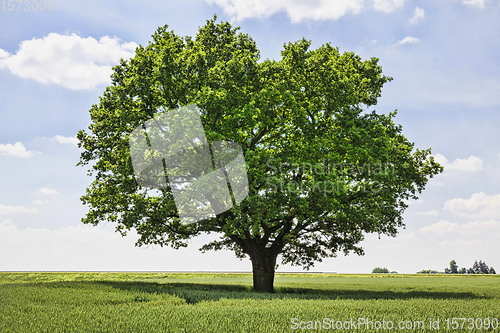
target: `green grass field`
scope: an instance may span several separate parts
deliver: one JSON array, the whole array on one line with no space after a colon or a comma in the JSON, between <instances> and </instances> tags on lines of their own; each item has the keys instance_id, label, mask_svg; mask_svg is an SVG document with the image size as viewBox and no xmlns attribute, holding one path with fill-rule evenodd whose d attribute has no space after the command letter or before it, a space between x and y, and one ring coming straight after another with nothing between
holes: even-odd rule
<instances>
[{"instance_id":1,"label":"green grass field","mask_svg":"<svg viewBox=\"0 0 500 333\"><path fill-rule=\"evenodd\" d=\"M308 332L312 331L393 332L500 332L500 276L482 275L478 276L416 275L277 274L275 281L276 294L261 294L251 291L252 274L184 273L6 273L0 273L0 332Z\"/></svg>"}]
</instances>

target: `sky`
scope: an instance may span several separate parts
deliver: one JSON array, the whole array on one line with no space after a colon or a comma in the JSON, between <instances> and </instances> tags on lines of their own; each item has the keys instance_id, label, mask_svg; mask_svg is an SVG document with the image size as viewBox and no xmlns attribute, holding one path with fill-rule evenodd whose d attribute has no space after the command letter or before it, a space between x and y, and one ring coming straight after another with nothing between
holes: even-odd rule
<instances>
[{"instance_id":1,"label":"sky","mask_svg":"<svg viewBox=\"0 0 500 333\"><path fill-rule=\"evenodd\" d=\"M354 52L364 59L377 57L385 75L393 77L393 81L385 85L378 103L373 109L384 114L398 110L395 122L402 125L404 135L420 149L432 148L432 155L446 168L443 173L431 179L417 201L410 201L404 216L406 227L395 237L368 235L361 244L366 252L364 256L351 255L325 259L311 268L313 272L369 273L377 266L401 273L413 273L425 269L443 271L453 259L461 267L470 268L475 260L481 260L500 271L500 116L500 2L496 0L323 0L299 1L277 0L97 1L47 0L26 2L6 1L0 9L0 271L252 271L249 259L240 260L227 251L202 253L198 249L214 236L202 236L192 239L188 248L177 250L155 246L135 247L136 234L120 237L112 223L91 226L80 223L88 209L79 199L93 180L84 168L77 165L81 151L77 146L76 133L90 125L89 111L110 83L111 68L122 59L133 57L137 45L147 45L156 29L166 24L180 36L194 36L199 28L216 14L219 21L229 21L256 40L262 59L279 59L284 44L304 37L312 41L312 49L329 42L343 52ZM280 265L277 272L302 271L301 267Z\"/></svg>"}]
</instances>

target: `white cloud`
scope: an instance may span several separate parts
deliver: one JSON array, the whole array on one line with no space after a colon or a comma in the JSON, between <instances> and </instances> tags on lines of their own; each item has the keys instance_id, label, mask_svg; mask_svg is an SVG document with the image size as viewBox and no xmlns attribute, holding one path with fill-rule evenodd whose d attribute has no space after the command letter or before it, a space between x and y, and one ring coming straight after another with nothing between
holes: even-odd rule
<instances>
[{"instance_id":1,"label":"white cloud","mask_svg":"<svg viewBox=\"0 0 500 333\"><path fill-rule=\"evenodd\" d=\"M38 39L26 40L20 43L19 49L16 54L10 54L4 50L0 49L0 68L8 68L12 74L23 78L32 79L44 84L57 84L73 90L83 90L92 89L101 84L106 84L110 82L111 67L119 62L119 58L129 58L133 56L137 43L120 43L119 38L106 36L102 37L98 41L92 37L82 38L76 34L62 35L55 33L50 33L45 37Z\"/></svg>"},{"instance_id":2,"label":"white cloud","mask_svg":"<svg viewBox=\"0 0 500 333\"><path fill-rule=\"evenodd\" d=\"M436 226L428 227L422 231L409 232L408 230L401 230L401 233L394 238L383 235L379 240L377 235L369 234L361 244L365 250L365 256L345 255L339 254L338 258L325 259L323 263L316 264L314 268L318 271L337 271L343 273L369 273L374 266L386 267L390 270L395 270L401 273L414 273L423 269L435 269L442 272L448 266L451 259L455 259L460 267L470 267L475 260L485 260L489 266L500 267L500 261L497 254L500 250L500 244L495 237L499 237L498 226L488 226L488 222L479 222L466 225L452 224L450 232L448 229L450 221ZM478 226L486 235L479 232L475 234L467 234L467 231ZM433 234L436 230L441 232L438 234Z\"/></svg>"},{"instance_id":3,"label":"white cloud","mask_svg":"<svg viewBox=\"0 0 500 333\"><path fill-rule=\"evenodd\" d=\"M11 55L8 52L2 49L0 49L0 67L2 63L1 61L4 59L8 58Z\"/></svg>"},{"instance_id":4,"label":"white cloud","mask_svg":"<svg viewBox=\"0 0 500 333\"><path fill-rule=\"evenodd\" d=\"M76 146L78 144L79 140L75 137L66 137L59 135L57 135L50 139L54 140L59 143L64 144L72 144Z\"/></svg>"},{"instance_id":5,"label":"white cloud","mask_svg":"<svg viewBox=\"0 0 500 333\"><path fill-rule=\"evenodd\" d=\"M449 200L444 203L444 209L450 211L452 214L463 217L482 218L493 218L500 219L500 194L488 196L483 192L475 193L471 195L470 199L457 198Z\"/></svg>"},{"instance_id":6,"label":"white cloud","mask_svg":"<svg viewBox=\"0 0 500 333\"><path fill-rule=\"evenodd\" d=\"M39 152L26 150L25 146L20 142L16 142L15 144L0 144L0 155L4 155L17 157L22 158L27 158L32 156L36 153L40 153Z\"/></svg>"},{"instance_id":7,"label":"white cloud","mask_svg":"<svg viewBox=\"0 0 500 333\"><path fill-rule=\"evenodd\" d=\"M430 210L432 211L428 211L422 212L423 211L416 212L417 215L434 216L438 216L440 215L439 211L435 210Z\"/></svg>"},{"instance_id":8,"label":"white cloud","mask_svg":"<svg viewBox=\"0 0 500 333\"><path fill-rule=\"evenodd\" d=\"M434 235L441 235L441 236L454 231L458 230L459 224L443 220L440 220L440 221L436 223L429 226L422 227L419 231L419 233L426 233Z\"/></svg>"},{"instance_id":9,"label":"white cloud","mask_svg":"<svg viewBox=\"0 0 500 333\"><path fill-rule=\"evenodd\" d=\"M279 0L257 0L253 1L241 0L205 0L211 4L215 4L221 7L226 14L230 16L232 20L239 21L249 18L254 18L267 17L279 12L284 11L288 14L292 22L299 22L306 19L319 20L338 19L343 16L349 14L358 14L364 10L371 8L375 10L388 13L400 8L404 5L405 0L338 0L334 1L328 0L299 1Z\"/></svg>"},{"instance_id":10,"label":"white cloud","mask_svg":"<svg viewBox=\"0 0 500 333\"><path fill-rule=\"evenodd\" d=\"M413 17L410 19L410 23L414 24L418 23L419 20L425 18L425 11L422 9L418 7L416 7L415 10Z\"/></svg>"},{"instance_id":11,"label":"white cloud","mask_svg":"<svg viewBox=\"0 0 500 333\"><path fill-rule=\"evenodd\" d=\"M405 0L373 0L373 6L375 10L382 11L388 13L392 12L398 9L403 7Z\"/></svg>"},{"instance_id":12,"label":"white cloud","mask_svg":"<svg viewBox=\"0 0 500 333\"><path fill-rule=\"evenodd\" d=\"M22 228L9 220L0 223L0 253L10 255L0 255L0 267L4 270L29 271L55 271L59 270L90 271L109 271L132 270L137 271L180 270L202 270L251 271L251 265L250 260L239 261L231 251L212 251L203 255L197 248L217 237L203 235L193 240L189 247L177 250L167 247L163 248L155 246L143 247L138 248L133 245L139 236L132 230L127 237L122 237L114 231L114 225L110 224L96 227L86 225L64 226L54 229L40 227L34 228ZM120 256L115 255L120 252Z\"/></svg>"},{"instance_id":13,"label":"white cloud","mask_svg":"<svg viewBox=\"0 0 500 333\"><path fill-rule=\"evenodd\" d=\"M469 6L475 6L480 8L484 8L485 2L485 0L462 0L462 3Z\"/></svg>"},{"instance_id":14,"label":"white cloud","mask_svg":"<svg viewBox=\"0 0 500 333\"><path fill-rule=\"evenodd\" d=\"M478 221L471 222L464 224L455 223L444 220L442 220L432 225L421 228L418 232L420 235L438 240L443 244L451 244L456 245L465 244L469 245L480 244L492 244L493 241L495 244L500 236L500 222L496 220Z\"/></svg>"},{"instance_id":15,"label":"white cloud","mask_svg":"<svg viewBox=\"0 0 500 333\"><path fill-rule=\"evenodd\" d=\"M0 205L0 215L4 215L16 213L27 213L29 214L34 213L38 213L38 210L35 208L29 208L22 206L2 205Z\"/></svg>"},{"instance_id":16,"label":"white cloud","mask_svg":"<svg viewBox=\"0 0 500 333\"><path fill-rule=\"evenodd\" d=\"M466 159L457 159L450 163L446 158L446 157L440 154L435 154L434 159L444 167L444 171L451 170L463 171L468 172L474 172L482 170L483 166L483 163L481 159L477 157L472 155Z\"/></svg>"},{"instance_id":17,"label":"white cloud","mask_svg":"<svg viewBox=\"0 0 500 333\"><path fill-rule=\"evenodd\" d=\"M43 187L38 190L39 193L48 195L53 194L58 194L58 191L57 190L45 187Z\"/></svg>"},{"instance_id":18,"label":"white cloud","mask_svg":"<svg viewBox=\"0 0 500 333\"><path fill-rule=\"evenodd\" d=\"M16 227L11 220L8 219L0 223L0 233L5 232L6 232L17 229L16 228Z\"/></svg>"},{"instance_id":19,"label":"white cloud","mask_svg":"<svg viewBox=\"0 0 500 333\"><path fill-rule=\"evenodd\" d=\"M394 46L398 46L406 44L416 44L420 42L421 40L417 38L409 36L408 36L403 39L397 42Z\"/></svg>"}]
</instances>

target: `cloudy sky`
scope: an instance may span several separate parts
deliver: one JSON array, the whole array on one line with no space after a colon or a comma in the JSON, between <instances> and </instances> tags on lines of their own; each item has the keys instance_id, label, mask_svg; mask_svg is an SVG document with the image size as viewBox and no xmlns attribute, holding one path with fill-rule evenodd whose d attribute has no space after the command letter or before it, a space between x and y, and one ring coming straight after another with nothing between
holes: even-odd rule
<instances>
[{"instance_id":1,"label":"cloudy sky","mask_svg":"<svg viewBox=\"0 0 500 333\"><path fill-rule=\"evenodd\" d=\"M238 261L231 252L200 253L197 249L207 241L206 237L195 238L188 248L180 250L156 247L136 248L134 234L123 238L114 232L114 225L88 226L79 222L87 210L79 200L92 180L84 168L75 166L81 154L74 135L90 125L89 110L110 82L111 67L121 59L133 57L137 44L146 45L156 28L166 24L178 34L194 36L198 28L217 13L219 20L232 22L255 39L263 58L279 59L283 44L306 37L314 48L329 42L343 51L354 51L364 59L378 57L385 74L394 78L384 89L375 111L385 114L398 109L396 120L403 128L403 134L420 149L432 148L432 154L445 166L445 172L431 180L418 201L413 201L404 216L407 227L395 238L368 236L363 243L367 255L331 258L317 264L312 271L355 273L368 273L377 265L406 274L425 269L443 270L453 258L460 267L470 267L475 260L483 260L500 271L500 146L500 2L496 0L325 0L297 1L275 0L99 1L50 0L29 3L12 1L0 9L0 270L170 270L251 271L250 260ZM281 266L278 271L302 270L295 267Z\"/></svg>"}]
</instances>

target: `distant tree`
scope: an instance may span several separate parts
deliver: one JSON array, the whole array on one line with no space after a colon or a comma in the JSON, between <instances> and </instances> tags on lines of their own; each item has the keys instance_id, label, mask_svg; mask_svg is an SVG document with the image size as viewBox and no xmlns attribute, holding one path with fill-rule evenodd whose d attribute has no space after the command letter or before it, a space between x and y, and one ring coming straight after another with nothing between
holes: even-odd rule
<instances>
[{"instance_id":1,"label":"distant tree","mask_svg":"<svg viewBox=\"0 0 500 333\"><path fill-rule=\"evenodd\" d=\"M480 260L479 263L479 269L482 273L487 274L489 273L489 268L486 263L487 262L484 262Z\"/></svg>"},{"instance_id":2,"label":"distant tree","mask_svg":"<svg viewBox=\"0 0 500 333\"><path fill-rule=\"evenodd\" d=\"M469 268L467 271L467 274L475 274L474 269L473 268Z\"/></svg>"},{"instance_id":3,"label":"distant tree","mask_svg":"<svg viewBox=\"0 0 500 333\"><path fill-rule=\"evenodd\" d=\"M467 273L467 269L465 267L461 268L458 272L460 274L466 274Z\"/></svg>"},{"instance_id":4,"label":"distant tree","mask_svg":"<svg viewBox=\"0 0 500 333\"><path fill-rule=\"evenodd\" d=\"M422 270L416 273L419 274L439 274L442 273L435 270Z\"/></svg>"},{"instance_id":5,"label":"distant tree","mask_svg":"<svg viewBox=\"0 0 500 333\"><path fill-rule=\"evenodd\" d=\"M489 270L489 274L496 274L496 273L493 267L490 267Z\"/></svg>"},{"instance_id":6,"label":"distant tree","mask_svg":"<svg viewBox=\"0 0 500 333\"><path fill-rule=\"evenodd\" d=\"M480 270L479 264L476 259L472 267L472 269L474 272L474 274L478 273Z\"/></svg>"},{"instance_id":7,"label":"distant tree","mask_svg":"<svg viewBox=\"0 0 500 333\"><path fill-rule=\"evenodd\" d=\"M389 273L394 274L398 274L398 272L396 271L392 271Z\"/></svg>"},{"instance_id":8,"label":"distant tree","mask_svg":"<svg viewBox=\"0 0 500 333\"><path fill-rule=\"evenodd\" d=\"M372 272L373 273L389 273L389 270L386 268L377 267L373 269Z\"/></svg>"},{"instance_id":9,"label":"distant tree","mask_svg":"<svg viewBox=\"0 0 500 333\"><path fill-rule=\"evenodd\" d=\"M453 274L457 274L458 272L458 266L455 260L452 260L450 263L450 273Z\"/></svg>"}]
</instances>

